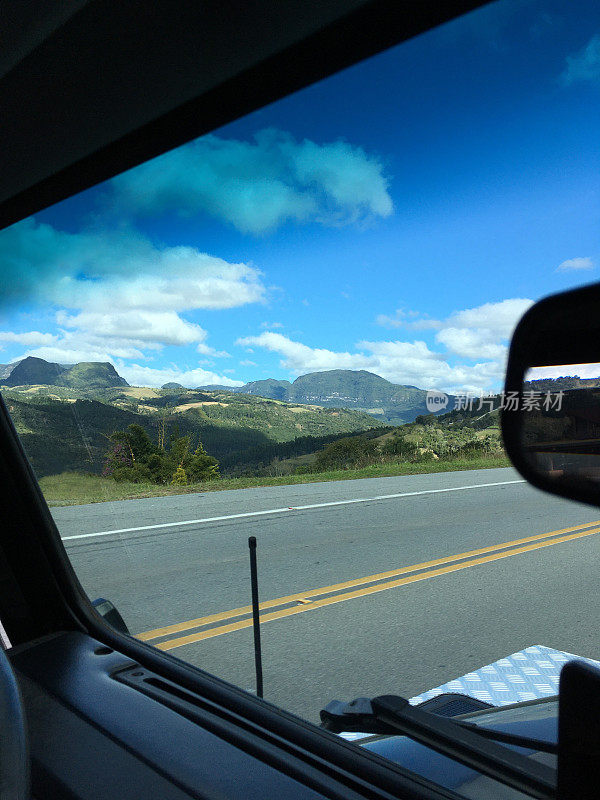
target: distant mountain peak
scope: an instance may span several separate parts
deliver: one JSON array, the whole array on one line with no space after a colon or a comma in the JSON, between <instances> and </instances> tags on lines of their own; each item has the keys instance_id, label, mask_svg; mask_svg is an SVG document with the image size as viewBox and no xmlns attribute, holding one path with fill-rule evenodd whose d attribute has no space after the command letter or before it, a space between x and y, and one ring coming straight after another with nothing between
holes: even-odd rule
<instances>
[{"instance_id":1,"label":"distant mountain peak","mask_svg":"<svg viewBox=\"0 0 600 800\"><path fill-rule=\"evenodd\" d=\"M65 385L76 387L81 386L87 386L87 388L106 388L118 386L129 386L128 382L118 374L114 366L109 362L78 362L61 375L61 382Z\"/></svg>"},{"instance_id":2,"label":"distant mountain peak","mask_svg":"<svg viewBox=\"0 0 600 800\"><path fill-rule=\"evenodd\" d=\"M4 383L11 386L44 384L55 385L60 377L66 370L60 364L46 361L40 358L29 356L19 361L11 370L6 378L2 378Z\"/></svg>"},{"instance_id":3,"label":"distant mountain peak","mask_svg":"<svg viewBox=\"0 0 600 800\"><path fill-rule=\"evenodd\" d=\"M10 386L31 385L55 385L70 386L74 388L107 388L117 386L128 386L127 381L119 375L113 365L108 362L81 362L71 365L63 365L32 356L29 356L11 365L6 365L4 376L0 378L4 385Z\"/></svg>"}]
</instances>

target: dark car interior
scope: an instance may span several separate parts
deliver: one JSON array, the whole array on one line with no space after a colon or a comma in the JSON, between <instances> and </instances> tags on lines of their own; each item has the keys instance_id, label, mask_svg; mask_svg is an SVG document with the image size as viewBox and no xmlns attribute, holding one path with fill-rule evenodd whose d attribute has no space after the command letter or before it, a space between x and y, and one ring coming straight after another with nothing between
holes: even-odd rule
<instances>
[{"instance_id":1,"label":"dark car interior","mask_svg":"<svg viewBox=\"0 0 600 800\"><path fill-rule=\"evenodd\" d=\"M75 575L4 403L0 403L0 500L3 522L0 534L0 619L5 650L0 653L0 800L23 798L227 798L447 798L459 796L395 763L302 720L276 706L114 629L94 610ZM9 3L1 10L3 45L0 55L0 110L3 165L0 186L0 227L4 227L253 110L476 7L482 2L351 0L174 3L95 0L74 0L67 4L36 2ZM561 697L558 786L527 780L514 767L510 781L513 788L537 797L597 797L596 767L600 741L598 676L593 669L572 667L565 671L565 693ZM570 353L555 353L547 330L536 340L531 331L547 313L532 311L513 341L506 388L519 392L526 369L532 365L587 361L586 320L576 309L575 301L597 307L597 296L579 296L570 300L570 316L580 321L568 338ZM525 476L542 488L596 503L594 479L568 476L562 482L542 474L523 453L522 416L506 412L503 425L508 453ZM464 743L455 745L458 759L501 778L503 773L491 748L487 756L477 755ZM585 711L586 727L582 738L580 717ZM440 731L427 730L431 742ZM446 739L444 753L454 752ZM555 329L566 324L557 316Z\"/></svg>"}]
</instances>

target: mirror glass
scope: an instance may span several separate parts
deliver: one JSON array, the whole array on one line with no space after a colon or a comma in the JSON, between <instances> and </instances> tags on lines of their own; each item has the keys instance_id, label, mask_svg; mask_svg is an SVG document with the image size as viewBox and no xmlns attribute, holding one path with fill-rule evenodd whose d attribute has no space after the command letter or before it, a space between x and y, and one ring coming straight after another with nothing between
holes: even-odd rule
<instances>
[{"instance_id":1,"label":"mirror glass","mask_svg":"<svg viewBox=\"0 0 600 800\"><path fill-rule=\"evenodd\" d=\"M526 373L521 397L522 425L521 429L523 452L532 467L550 479L583 478L600 482L600 362L531 367Z\"/></svg>"}]
</instances>

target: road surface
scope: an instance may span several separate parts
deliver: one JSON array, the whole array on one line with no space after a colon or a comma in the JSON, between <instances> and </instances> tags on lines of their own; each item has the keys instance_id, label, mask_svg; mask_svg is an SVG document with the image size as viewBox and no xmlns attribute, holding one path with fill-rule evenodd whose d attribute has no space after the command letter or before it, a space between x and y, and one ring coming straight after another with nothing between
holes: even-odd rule
<instances>
[{"instance_id":1,"label":"road surface","mask_svg":"<svg viewBox=\"0 0 600 800\"><path fill-rule=\"evenodd\" d=\"M319 709L331 699L388 693L413 695L535 643L592 657L600 656L598 570L600 511L544 494L524 483L513 469L496 469L273 487L105 503L52 510L66 548L87 594L111 598L134 633L177 656L249 690L254 684L247 539L253 534L258 541L265 697L305 717L316 721Z\"/></svg>"}]
</instances>

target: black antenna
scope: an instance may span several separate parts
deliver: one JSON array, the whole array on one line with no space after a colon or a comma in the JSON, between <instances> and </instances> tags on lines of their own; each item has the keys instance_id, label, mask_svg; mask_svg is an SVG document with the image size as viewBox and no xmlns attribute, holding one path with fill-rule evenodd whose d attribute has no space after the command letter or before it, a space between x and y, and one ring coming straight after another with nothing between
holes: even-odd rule
<instances>
[{"instance_id":1,"label":"black antenna","mask_svg":"<svg viewBox=\"0 0 600 800\"><path fill-rule=\"evenodd\" d=\"M258 582L257 573L257 561L256 552L257 544L255 536L250 536L248 542L250 553L250 562L252 605L253 626L255 659L256 681L256 693L258 697L263 698L263 686L262 663L259 612Z\"/></svg>"}]
</instances>

